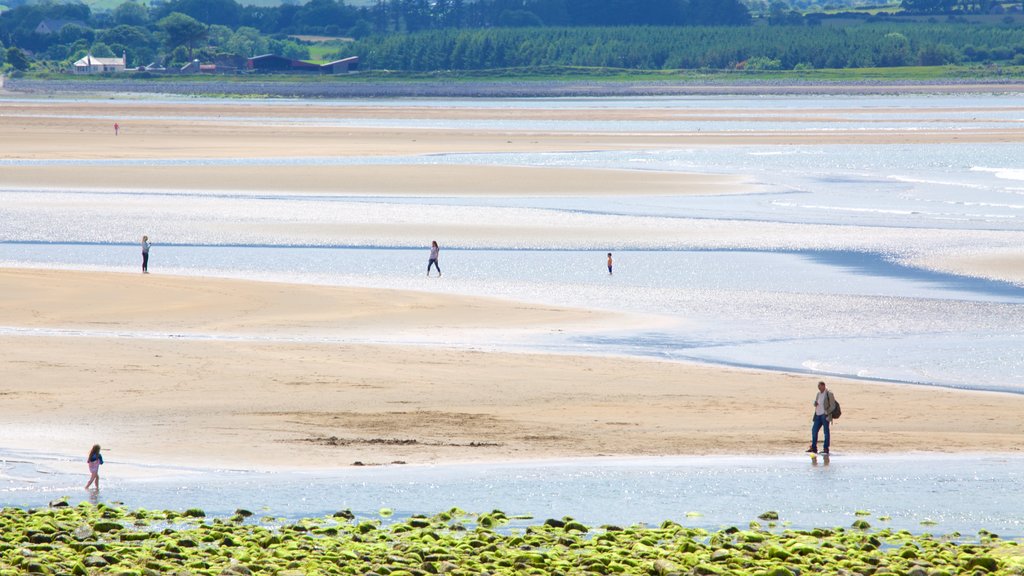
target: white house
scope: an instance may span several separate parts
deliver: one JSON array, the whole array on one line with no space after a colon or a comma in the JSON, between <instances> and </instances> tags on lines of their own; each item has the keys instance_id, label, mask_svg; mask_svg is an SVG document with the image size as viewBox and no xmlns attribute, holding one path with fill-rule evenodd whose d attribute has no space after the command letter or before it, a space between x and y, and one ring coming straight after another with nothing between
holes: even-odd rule
<instances>
[{"instance_id":1,"label":"white house","mask_svg":"<svg viewBox=\"0 0 1024 576\"><path fill-rule=\"evenodd\" d=\"M120 58L101 58L92 56L90 53L74 63L73 68L75 74L92 74L108 72L124 72L126 68L126 55L124 52Z\"/></svg>"}]
</instances>

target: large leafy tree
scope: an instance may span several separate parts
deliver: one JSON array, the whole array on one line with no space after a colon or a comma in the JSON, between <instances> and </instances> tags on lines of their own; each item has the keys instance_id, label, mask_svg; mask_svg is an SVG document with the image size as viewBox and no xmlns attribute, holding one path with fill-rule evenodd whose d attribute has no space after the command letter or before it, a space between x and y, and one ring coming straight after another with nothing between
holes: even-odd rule
<instances>
[{"instance_id":1,"label":"large leafy tree","mask_svg":"<svg viewBox=\"0 0 1024 576\"><path fill-rule=\"evenodd\" d=\"M687 23L699 25L746 25L750 23L751 17L747 7L738 0L690 0L687 9Z\"/></svg>"},{"instance_id":2,"label":"large leafy tree","mask_svg":"<svg viewBox=\"0 0 1024 576\"><path fill-rule=\"evenodd\" d=\"M9 47L6 52L6 60L14 69L23 71L29 69L30 62L23 51L16 47Z\"/></svg>"},{"instance_id":3,"label":"large leafy tree","mask_svg":"<svg viewBox=\"0 0 1024 576\"><path fill-rule=\"evenodd\" d=\"M902 0L901 6L903 10L914 13L931 14L940 14L950 12L956 3L956 0Z\"/></svg>"},{"instance_id":4,"label":"large leafy tree","mask_svg":"<svg viewBox=\"0 0 1024 576\"><path fill-rule=\"evenodd\" d=\"M90 19L92 13L88 5L80 2L57 2L53 0L45 0L39 3L48 17L57 19L74 20L86 22Z\"/></svg>"},{"instance_id":5,"label":"large leafy tree","mask_svg":"<svg viewBox=\"0 0 1024 576\"><path fill-rule=\"evenodd\" d=\"M294 23L301 29L321 29L331 25L343 28L347 28L353 25L357 18L357 11L348 7L344 3L333 0L310 0L297 11Z\"/></svg>"},{"instance_id":6,"label":"large leafy tree","mask_svg":"<svg viewBox=\"0 0 1024 576\"><path fill-rule=\"evenodd\" d=\"M150 18L148 9L144 6L134 1L128 1L121 4L114 9L112 16L115 24L133 26L144 26L149 22Z\"/></svg>"},{"instance_id":7,"label":"large leafy tree","mask_svg":"<svg viewBox=\"0 0 1024 576\"><path fill-rule=\"evenodd\" d=\"M95 36L94 31L87 27L76 24L65 24L60 30L58 34L60 44L71 44L81 39L85 39L91 43Z\"/></svg>"},{"instance_id":8,"label":"large leafy tree","mask_svg":"<svg viewBox=\"0 0 1024 576\"><path fill-rule=\"evenodd\" d=\"M156 41L149 30L140 26L118 25L103 32L99 35L99 40L109 45L116 55L126 52L131 65L143 65L152 61L155 56Z\"/></svg>"},{"instance_id":9,"label":"large leafy tree","mask_svg":"<svg viewBox=\"0 0 1024 576\"><path fill-rule=\"evenodd\" d=\"M108 44L117 44L122 45L131 49L151 46L154 40L152 35L147 28L139 26L119 25L102 32L100 36L100 40Z\"/></svg>"},{"instance_id":10,"label":"large leafy tree","mask_svg":"<svg viewBox=\"0 0 1024 576\"><path fill-rule=\"evenodd\" d=\"M267 38L259 33L255 28L247 27L239 27L228 40L224 47L225 51L242 56L249 57L265 54L269 51Z\"/></svg>"},{"instance_id":11,"label":"large leafy tree","mask_svg":"<svg viewBox=\"0 0 1024 576\"><path fill-rule=\"evenodd\" d=\"M206 24L216 24L234 27L239 24L242 11L238 3L234 0L171 0L159 8L159 14L168 16L176 12L190 16Z\"/></svg>"},{"instance_id":12,"label":"large leafy tree","mask_svg":"<svg viewBox=\"0 0 1024 576\"><path fill-rule=\"evenodd\" d=\"M158 21L157 26L165 35L165 44L172 50L179 47L185 47L189 59L193 59L195 49L201 47L208 34L208 27L194 18L185 14L174 12Z\"/></svg>"}]
</instances>

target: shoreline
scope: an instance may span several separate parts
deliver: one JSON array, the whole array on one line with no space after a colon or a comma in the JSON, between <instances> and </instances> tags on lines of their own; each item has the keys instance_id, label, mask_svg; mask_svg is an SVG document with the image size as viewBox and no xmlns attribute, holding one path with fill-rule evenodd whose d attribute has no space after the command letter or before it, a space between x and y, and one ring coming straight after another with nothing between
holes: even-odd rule
<instances>
[{"instance_id":1,"label":"shoreline","mask_svg":"<svg viewBox=\"0 0 1024 576\"><path fill-rule=\"evenodd\" d=\"M335 467L331 469L253 472L233 469L181 470L165 476L125 477L133 471L109 455L101 472L103 487L97 492L85 491L83 454L67 463L68 472L49 472L42 480L0 495L18 494L4 504L23 510L67 504L70 509L101 503L151 511L203 510L206 517L229 519L228 524L277 525L330 516L345 509L362 522L380 522L379 527L418 515L456 508L473 511L499 510L539 519L571 516L589 525L660 525L665 519L715 532L729 525L764 530L748 523L769 509L778 512L779 522L767 524L768 532L845 526L864 519L888 535L900 531L971 535L982 527L1013 538L1021 531L1012 511L1018 495L1013 480L1024 465L1024 455L959 454L943 455L842 455L815 462L802 455L775 457L596 458L509 462L365 467ZM949 501L932 491L921 493L920 485L942 477L936 491L956 498ZM805 495L809 488L834 504L825 506ZM254 511L258 517L248 521L235 517L239 508ZM26 465L13 466L23 479Z\"/></svg>"},{"instance_id":2,"label":"shoreline","mask_svg":"<svg viewBox=\"0 0 1024 576\"><path fill-rule=\"evenodd\" d=\"M572 81L564 80L486 81L360 82L356 83L326 82L258 81L230 82L214 79L198 81L115 79L79 81L7 78L6 89L12 93L109 93L209 95L305 98L549 98L679 96L764 95L856 95L929 94L933 93L962 94L1024 92L1024 82L1016 79L968 80L883 81L877 80L863 82L793 81L673 82L669 81L604 81L597 79Z\"/></svg>"},{"instance_id":3,"label":"shoreline","mask_svg":"<svg viewBox=\"0 0 1024 576\"><path fill-rule=\"evenodd\" d=\"M354 473L380 471L456 471L460 469L489 470L532 468L625 468L633 466L659 467L713 467L757 463L779 464L805 461L809 455L801 451L757 454L730 453L644 455L626 454L610 455L547 456L430 462L354 462L322 467L279 465L240 466L168 464L155 460L120 460L110 456L111 451L104 447L105 464L119 468L117 474L109 473L104 477L115 477L122 482L168 481L200 475L261 475L270 473L299 476L348 476ZM911 449L899 452L835 452L827 456L842 462L875 462L916 460L954 462L966 460L989 459L1019 460L1024 465L1024 450L979 450L941 452ZM0 463L29 464L48 467L54 472L82 476L83 454L1 449ZM827 458L819 454L818 460Z\"/></svg>"}]
</instances>

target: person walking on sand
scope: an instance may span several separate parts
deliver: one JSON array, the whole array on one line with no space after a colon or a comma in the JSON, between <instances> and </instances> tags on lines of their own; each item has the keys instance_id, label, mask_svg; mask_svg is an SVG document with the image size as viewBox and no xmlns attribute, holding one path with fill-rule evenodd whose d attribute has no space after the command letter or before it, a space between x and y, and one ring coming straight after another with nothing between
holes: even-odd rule
<instances>
[{"instance_id":1,"label":"person walking on sand","mask_svg":"<svg viewBox=\"0 0 1024 576\"><path fill-rule=\"evenodd\" d=\"M149 252L152 244L148 240L148 236L143 235L142 240L142 271L144 274L148 274L148 266Z\"/></svg>"},{"instance_id":2,"label":"person walking on sand","mask_svg":"<svg viewBox=\"0 0 1024 576\"><path fill-rule=\"evenodd\" d=\"M612 275L613 271L613 262L612 253L608 253L607 256L607 266L609 275Z\"/></svg>"},{"instance_id":3,"label":"person walking on sand","mask_svg":"<svg viewBox=\"0 0 1024 576\"><path fill-rule=\"evenodd\" d=\"M100 452L101 448L98 444L92 447L87 460L89 470L91 475L89 480L85 487L88 490L92 484L97 491L99 488L99 466L103 464L103 459Z\"/></svg>"},{"instance_id":4,"label":"person walking on sand","mask_svg":"<svg viewBox=\"0 0 1024 576\"><path fill-rule=\"evenodd\" d=\"M819 380L818 385L818 392L814 401L814 413L812 421L812 440L807 452L812 453L818 453L817 447L819 430L824 429L824 440L822 454L829 455L830 443L830 425L832 421L832 415L836 406L836 401L832 392L827 389L825 382Z\"/></svg>"},{"instance_id":5,"label":"person walking on sand","mask_svg":"<svg viewBox=\"0 0 1024 576\"><path fill-rule=\"evenodd\" d=\"M431 268L432 266L437 269L438 277L441 277L441 273L438 262L439 256L439 247L437 241L432 241L432 245L429 258L427 272L427 276L429 277Z\"/></svg>"},{"instance_id":6,"label":"person walking on sand","mask_svg":"<svg viewBox=\"0 0 1024 576\"><path fill-rule=\"evenodd\" d=\"M115 132L115 136L117 136L119 132L119 125L116 121L113 126Z\"/></svg>"}]
</instances>

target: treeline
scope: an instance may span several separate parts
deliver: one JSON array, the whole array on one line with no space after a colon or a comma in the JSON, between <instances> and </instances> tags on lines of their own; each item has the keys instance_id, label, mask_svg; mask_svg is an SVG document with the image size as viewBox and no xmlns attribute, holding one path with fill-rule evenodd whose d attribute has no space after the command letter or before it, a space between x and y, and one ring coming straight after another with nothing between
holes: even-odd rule
<instances>
[{"instance_id":1,"label":"treeline","mask_svg":"<svg viewBox=\"0 0 1024 576\"><path fill-rule=\"evenodd\" d=\"M1024 1L1020 0L1010 3L1000 0L901 0L901 9L907 14L988 14L1005 10L1007 4L1024 7Z\"/></svg>"},{"instance_id":2,"label":"treeline","mask_svg":"<svg viewBox=\"0 0 1024 576\"><path fill-rule=\"evenodd\" d=\"M165 0L146 3L129 1L110 12L92 13L85 4L55 0L18 2L0 17L0 36L11 41L10 35L29 35L24 23L34 27L41 18L64 18L85 23L94 28L105 28L118 24L148 26L173 13L185 14L207 25L222 25L230 28L249 27L266 34L313 34L361 36L394 32L411 32L430 29L526 26L559 26L702 25L740 25L749 23L751 18L747 6L739 0L378 0L369 6L353 7L340 0L310 0L300 3L284 3L278 6L252 6L233 0Z\"/></svg>"},{"instance_id":3,"label":"treeline","mask_svg":"<svg viewBox=\"0 0 1024 576\"><path fill-rule=\"evenodd\" d=\"M196 57L208 59L218 55L236 55L244 57L266 53L275 53L294 58L309 58L308 46L282 35L267 35L248 27L235 28L219 24L208 24L183 13L148 7L133 1L124 2L113 11L93 13L85 4L46 0L37 3L23 4L0 14L0 47L7 46L5 53L8 63L19 69L26 69L30 62L25 54L31 54L35 64L61 68L89 53L99 57L119 56L126 52L130 67L145 65L153 62L171 65L187 62ZM50 27L40 31L41 25Z\"/></svg>"},{"instance_id":4,"label":"treeline","mask_svg":"<svg viewBox=\"0 0 1024 576\"><path fill-rule=\"evenodd\" d=\"M207 60L227 55L247 57L270 52L298 59L310 57L308 49L288 36L305 34L360 38L434 30L553 26L565 27L655 25L749 25L751 15L741 0L501 0L378 0L371 6L353 7L340 0L319 0L268 7L244 5L235 0L167 0L145 3L129 0L110 11L93 11L83 3L58 0L7 1L14 7L0 14L0 46L12 46L8 60L23 68L28 67L26 53L55 67L65 67L88 52L103 58L127 53L130 67L155 63L173 66L198 58ZM40 22L47 22L52 29L39 31Z\"/></svg>"},{"instance_id":5,"label":"treeline","mask_svg":"<svg viewBox=\"0 0 1024 576\"><path fill-rule=\"evenodd\" d=\"M367 68L417 71L510 68L545 66L581 66L655 70L668 69L774 69L882 67L1004 61L1024 64L1024 27L944 24L895 24L885 23L843 27L637 27L601 28L446 30L374 37L357 42L352 48Z\"/></svg>"},{"instance_id":6,"label":"treeline","mask_svg":"<svg viewBox=\"0 0 1024 576\"><path fill-rule=\"evenodd\" d=\"M212 61L273 53L297 59L310 58L310 45L291 35L312 34L355 37L337 57L359 55L362 68L418 71L547 66L582 66L642 69L757 68L837 68L987 62L1020 62L1022 41L1017 21L1021 0L902 0L904 8L923 14L1005 13L1003 24L891 23L881 14L851 26L831 27L820 3L813 12L799 12L817 0L675 0L377 0L370 6L353 7L340 0L312 0L267 7L244 5L236 0L154 0L147 4L130 0L109 11L93 11L83 3L64 0L0 0L12 8L0 14L0 61L17 68L63 69L88 52L100 57L127 54L129 67L154 63L172 66L195 60ZM828 6L851 6L861 0L828 0Z\"/></svg>"}]
</instances>

